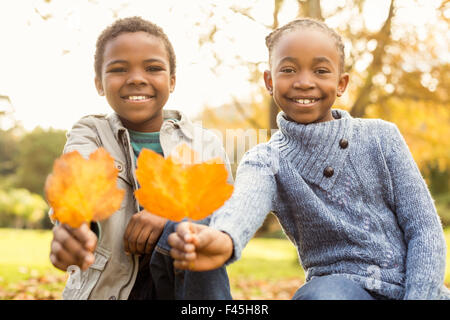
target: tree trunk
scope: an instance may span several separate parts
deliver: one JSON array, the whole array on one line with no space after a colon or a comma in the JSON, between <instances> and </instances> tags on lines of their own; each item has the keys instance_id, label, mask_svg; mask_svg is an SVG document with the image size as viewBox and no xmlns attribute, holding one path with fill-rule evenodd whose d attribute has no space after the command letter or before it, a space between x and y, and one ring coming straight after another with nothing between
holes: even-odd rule
<instances>
[{"instance_id":1,"label":"tree trunk","mask_svg":"<svg viewBox=\"0 0 450 320\"><path fill-rule=\"evenodd\" d=\"M320 0L310 0L304 1L298 0L299 10L299 12L298 16L308 17L319 20L323 21L324 20L322 15L321 4Z\"/></svg>"},{"instance_id":2,"label":"tree trunk","mask_svg":"<svg viewBox=\"0 0 450 320\"><path fill-rule=\"evenodd\" d=\"M367 106L370 104L370 93L372 89L373 82L373 78L377 73L381 71L382 67L382 60L384 55L385 49L390 40L391 32L391 26L392 18L394 14L394 0L392 0L390 5L389 12L388 16L383 26L376 37L377 42L377 46L373 54L373 58L372 62L368 68L368 73L364 82L364 84L359 91L354 103L351 109L350 114L354 117L364 117Z\"/></svg>"}]
</instances>

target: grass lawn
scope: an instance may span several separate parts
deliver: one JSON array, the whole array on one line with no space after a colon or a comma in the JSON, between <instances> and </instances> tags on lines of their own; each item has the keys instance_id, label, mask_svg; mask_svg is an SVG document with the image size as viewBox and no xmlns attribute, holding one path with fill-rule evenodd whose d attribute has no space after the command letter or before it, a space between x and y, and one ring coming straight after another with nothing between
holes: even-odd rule
<instances>
[{"instance_id":1,"label":"grass lawn","mask_svg":"<svg viewBox=\"0 0 450 320\"><path fill-rule=\"evenodd\" d=\"M31 275L34 276L50 273L63 274L65 273L53 267L49 260L50 246L52 236L51 231L45 230L0 229L0 284L5 283L11 283L26 279Z\"/></svg>"},{"instance_id":2,"label":"grass lawn","mask_svg":"<svg viewBox=\"0 0 450 320\"><path fill-rule=\"evenodd\" d=\"M268 238L253 238L244 250L242 257L239 261L228 266L228 270L234 298L239 299L269 299L266 294L270 290L273 299L288 299L304 280L304 273L298 262L297 254L294 247L288 240ZM65 273L53 267L49 260L50 243L52 235L50 230L41 230L0 229L0 288L8 288L29 278L46 277L55 277L61 282ZM446 284L450 287L450 254L448 249L447 256ZM446 228L445 233L448 248L450 248L450 228ZM64 284L60 283L56 288L60 291ZM284 292L274 292L280 288L284 286Z\"/></svg>"},{"instance_id":3,"label":"grass lawn","mask_svg":"<svg viewBox=\"0 0 450 320\"><path fill-rule=\"evenodd\" d=\"M277 280L285 278L299 278L304 280L304 273L299 263L297 253L295 247L287 240L283 239L261 238L253 238L244 249L240 260L230 265L227 269L230 277L248 277L257 280Z\"/></svg>"},{"instance_id":4,"label":"grass lawn","mask_svg":"<svg viewBox=\"0 0 450 320\"><path fill-rule=\"evenodd\" d=\"M14 282L25 279L30 275L40 275L46 273L64 274L64 272L60 271L52 266L49 259L50 246L52 235L50 230L0 229L0 281L9 282ZM294 247L290 242L283 239L274 239L256 238L251 240L249 244L244 250L241 260L229 266L228 268L230 276L243 276L253 278L257 280L262 279L277 280L281 278L292 277L299 277L303 279L303 271L299 266L296 252Z\"/></svg>"}]
</instances>

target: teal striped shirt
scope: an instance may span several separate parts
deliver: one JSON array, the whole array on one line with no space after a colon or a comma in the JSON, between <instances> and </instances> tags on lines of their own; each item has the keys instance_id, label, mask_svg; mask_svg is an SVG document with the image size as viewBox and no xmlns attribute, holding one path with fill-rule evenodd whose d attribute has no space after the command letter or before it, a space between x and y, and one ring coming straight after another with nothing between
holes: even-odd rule
<instances>
[{"instance_id":1,"label":"teal striped shirt","mask_svg":"<svg viewBox=\"0 0 450 320\"><path fill-rule=\"evenodd\" d=\"M143 147L154 151L162 155L163 155L163 151L160 142L160 132L141 132L135 131L128 129L130 136L131 144L133 149L134 155L136 160L140 153Z\"/></svg>"}]
</instances>

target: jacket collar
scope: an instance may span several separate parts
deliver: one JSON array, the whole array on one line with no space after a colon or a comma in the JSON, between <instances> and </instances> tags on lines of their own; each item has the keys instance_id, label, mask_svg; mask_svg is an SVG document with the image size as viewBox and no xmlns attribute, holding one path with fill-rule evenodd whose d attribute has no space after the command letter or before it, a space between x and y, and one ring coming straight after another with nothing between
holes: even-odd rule
<instances>
[{"instance_id":1,"label":"jacket collar","mask_svg":"<svg viewBox=\"0 0 450 320\"><path fill-rule=\"evenodd\" d=\"M177 110L163 110L163 115L164 121L160 131L163 133L167 132L171 128L176 128L181 130L181 131L187 138L192 139L194 135L194 126L192 122L188 118L185 114ZM116 139L120 139L121 133L127 130L124 126L117 113L115 112L107 116L109 122L113 132Z\"/></svg>"}]
</instances>

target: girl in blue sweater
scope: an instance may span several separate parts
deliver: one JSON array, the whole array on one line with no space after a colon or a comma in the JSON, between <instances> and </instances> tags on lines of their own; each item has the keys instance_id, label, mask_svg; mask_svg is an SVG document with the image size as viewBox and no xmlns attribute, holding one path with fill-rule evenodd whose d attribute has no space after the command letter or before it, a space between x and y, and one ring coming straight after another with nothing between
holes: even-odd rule
<instances>
[{"instance_id":1,"label":"girl in blue sweater","mask_svg":"<svg viewBox=\"0 0 450 320\"><path fill-rule=\"evenodd\" d=\"M171 254L178 269L210 270L235 261L240 258L242 250L261 225L270 210L276 214L287 236L297 248L301 263L306 273L306 282L294 295L293 299L445 299L450 297L448 290L443 286L446 257L446 245L441 223L426 185L401 134L394 124L382 120L353 118L345 111L331 108L335 99L343 94L349 81L349 75L344 72L344 47L340 36L321 22L299 18L267 35L266 42L269 52L269 70L263 74L266 87L281 110L277 118L279 130L270 140L249 150L242 159L237 172L234 193L224 206L214 214L210 226L194 225L195 234L188 224L180 224L176 232L170 235Z\"/></svg>"}]
</instances>

